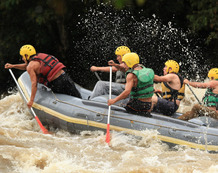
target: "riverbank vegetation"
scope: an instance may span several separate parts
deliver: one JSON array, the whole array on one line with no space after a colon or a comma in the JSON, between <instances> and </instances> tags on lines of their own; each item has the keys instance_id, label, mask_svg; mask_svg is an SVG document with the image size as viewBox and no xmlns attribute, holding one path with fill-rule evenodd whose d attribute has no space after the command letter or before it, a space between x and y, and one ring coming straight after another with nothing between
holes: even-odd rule
<instances>
[{"instance_id":1,"label":"riverbank vegetation","mask_svg":"<svg viewBox=\"0 0 218 173\"><path fill-rule=\"evenodd\" d=\"M106 0L39 0L35 1L17 0L1 0L0 5L0 73L0 78L1 90L5 91L8 86L12 85L8 71L4 69L4 64L8 62L13 63L21 63L22 61L19 55L19 50L22 45L27 44L32 44L38 52L42 52L51 54L57 57L68 67L68 71L75 82L85 87L97 80L94 75L89 70L90 65L106 65L109 59L115 58L114 51L117 46L125 44L144 58L142 62L151 67L160 75L164 60L171 58L178 60L184 66L183 71L189 72L190 63L186 64L185 61L193 57L199 67L196 73L205 79L208 69L218 65L218 22L217 17L218 5L216 0L145 0L116 0L112 1ZM167 33L157 29L167 27ZM173 36L175 30L179 30L179 36ZM173 48L173 38L178 40ZM167 47L157 46L160 42ZM164 34L169 39L165 39L160 33ZM149 26L154 24L156 23L155 29ZM191 71L193 77L197 76ZM147 27L149 32L144 32ZM102 78L108 79L103 74ZM16 71L17 76L21 73ZM143 24L148 26L143 28ZM179 44L184 45L179 48ZM152 29L157 32L151 32Z\"/></svg>"}]
</instances>

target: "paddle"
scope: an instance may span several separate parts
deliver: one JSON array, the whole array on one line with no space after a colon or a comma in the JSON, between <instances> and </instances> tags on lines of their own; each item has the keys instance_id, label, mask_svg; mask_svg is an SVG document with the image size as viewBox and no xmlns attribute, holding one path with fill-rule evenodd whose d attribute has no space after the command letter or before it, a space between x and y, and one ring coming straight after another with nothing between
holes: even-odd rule
<instances>
[{"instance_id":1,"label":"paddle","mask_svg":"<svg viewBox=\"0 0 218 173\"><path fill-rule=\"evenodd\" d=\"M99 76L97 72L94 72L99 81L101 81L101 78Z\"/></svg>"},{"instance_id":2,"label":"paddle","mask_svg":"<svg viewBox=\"0 0 218 173\"><path fill-rule=\"evenodd\" d=\"M161 96L162 92L161 90L157 90L155 89L154 93L155 93L157 97L162 97L162 94Z\"/></svg>"},{"instance_id":3,"label":"paddle","mask_svg":"<svg viewBox=\"0 0 218 173\"><path fill-rule=\"evenodd\" d=\"M189 84L185 84L188 86L192 93L195 97L201 106L201 103L191 88Z\"/></svg>"},{"instance_id":4,"label":"paddle","mask_svg":"<svg viewBox=\"0 0 218 173\"><path fill-rule=\"evenodd\" d=\"M106 141L109 145L110 139L110 118L111 110L111 106L109 106L108 109L108 113L107 126ZM110 78L109 83L110 81L109 90L109 99L111 99L111 92L112 78L112 66L110 66Z\"/></svg>"},{"instance_id":5,"label":"paddle","mask_svg":"<svg viewBox=\"0 0 218 173\"><path fill-rule=\"evenodd\" d=\"M35 113L32 107L30 109L35 118L44 134L49 134L48 130L44 127ZM27 104L28 101L23 92L21 88L14 75L11 69L9 69L9 71L11 74L11 75L15 82L22 96L26 102Z\"/></svg>"}]
</instances>

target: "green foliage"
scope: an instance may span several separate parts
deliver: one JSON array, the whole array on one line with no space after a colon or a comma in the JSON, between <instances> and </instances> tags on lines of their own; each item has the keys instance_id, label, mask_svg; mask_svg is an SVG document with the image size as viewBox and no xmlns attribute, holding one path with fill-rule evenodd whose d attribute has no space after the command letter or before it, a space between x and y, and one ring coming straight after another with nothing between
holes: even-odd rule
<instances>
[{"instance_id":1,"label":"green foliage","mask_svg":"<svg viewBox=\"0 0 218 173\"><path fill-rule=\"evenodd\" d=\"M120 10L125 8L126 7L130 7L134 8L135 4L137 6L141 6L140 7L144 5L147 0L134 0L136 1L130 0L112 0L114 1L108 0L104 0L103 2L114 6L114 8ZM98 4L101 3L99 2L101 1L97 0Z\"/></svg>"},{"instance_id":2,"label":"green foliage","mask_svg":"<svg viewBox=\"0 0 218 173\"><path fill-rule=\"evenodd\" d=\"M116 9L121 9L125 7L126 6L131 3L131 0L118 0L114 1L113 5L114 5Z\"/></svg>"},{"instance_id":3,"label":"green foliage","mask_svg":"<svg viewBox=\"0 0 218 173\"><path fill-rule=\"evenodd\" d=\"M193 32L204 32L208 33L206 40L207 45L212 39L218 39L218 22L217 17L218 7L217 0L197 0L199 1L193 0L189 0L192 8L191 14L187 15L188 20L190 21L190 25L193 30Z\"/></svg>"},{"instance_id":4,"label":"green foliage","mask_svg":"<svg viewBox=\"0 0 218 173\"><path fill-rule=\"evenodd\" d=\"M21 0L2 0L0 4L0 9L8 9L13 8L14 5L18 5L20 1Z\"/></svg>"},{"instance_id":5,"label":"green foliage","mask_svg":"<svg viewBox=\"0 0 218 173\"><path fill-rule=\"evenodd\" d=\"M188 22L194 34L205 34L201 37L206 37L210 52L215 52L216 48L210 47L217 44L216 40L218 39L217 28L218 22L216 17L218 9L216 0L132 0L38 0L34 1L20 0L0 0L0 47L0 81L4 81L1 83L7 83L8 79L8 72L3 68L5 63L21 63L22 61L19 56L19 50L22 45L27 44L32 44L38 52L43 52L53 54L68 66L72 71L84 69L84 68L89 69L88 65L82 65L77 63L81 61L77 57L75 47L75 42L82 39L87 34L76 27L80 21L79 20L78 16L84 16L90 8L95 9L99 4L106 3L113 6L118 12L127 9L132 11L136 19L142 16L149 19L154 13L164 24L168 24L169 21L177 25L175 26L187 30L188 26ZM210 54L210 58L214 58L214 55ZM137 15L140 10L140 14L138 17ZM93 50L94 53L99 50ZM188 14L188 21L186 17ZM71 75L76 74L72 72Z\"/></svg>"},{"instance_id":6,"label":"green foliage","mask_svg":"<svg viewBox=\"0 0 218 173\"><path fill-rule=\"evenodd\" d=\"M19 50L22 45L27 44L32 44L36 49L39 52L51 53L58 57L66 57L66 53L69 46L72 45L72 35L76 33L71 28L77 24L78 20L73 20L73 16L77 16L79 11L76 9L81 6L81 2L74 1L56 0L39 0L35 1L17 0L1 0L0 3L0 57L0 66L3 68L0 68L0 81L8 81L7 76L7 70L4 69L4 64L8 62L13 63L21 63L22 61L19 55ZM81 10L82 11L82 8L78 8Z\"/></svg>"}]
</instances>

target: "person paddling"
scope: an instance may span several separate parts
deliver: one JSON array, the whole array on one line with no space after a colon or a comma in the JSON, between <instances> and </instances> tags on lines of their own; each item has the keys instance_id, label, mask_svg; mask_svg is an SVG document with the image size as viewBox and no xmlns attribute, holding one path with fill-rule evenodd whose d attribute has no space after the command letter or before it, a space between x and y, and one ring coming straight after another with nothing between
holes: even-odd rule
<instances>
[{"instance_id":1,"label":"person paddling","mask_svg":"<svg viewBox=\"0 0 218 173\"><path fill-rule=\"evenodd\" d=\"M203 83L201 82L191 82L185 78L184 83L196 88L207 88L207 89L204 96L202 100L203 100L205 106L197 104L193 106L192 110L187 112L179 117L178 118L182 120L187 120L200 116L208 116L213 118L218 119L218 68L213 68L208 72L208 76L210 80L211 81Z\"/></svg>"},{"instance_id":2,"label":"person paddling","mask_svg":"<svg viewBox=\"0 0 218 173\"><path fill-rule=\"evenodd\" d=\"M104 72L108 72L110 71L110 67L111 65L112 67L112 71L117 73L116 74L115 82L112 82L112 91L111 91L113 95L118 95L123 92L125 88L125 84L126 80L125 77L125 73L121 67L119 66L122 62L122 59L125 54L131 52L129 48L126 46L120 46L115 50L115 54L117 57L117 62L118 60L119 64L117 64L112 60L111 59L108 63L110 66L100 67L93 66L89 69L93 72L101 71ZM89 99L102 95L108 95L109 93L109 82L107 81L98 81L95 86Z\"/></svg>"},{"instance_id":3,"label":"person paddling","mask_svg":"<svg viewBox=\"0 0 218 173\"><path fill-rule=\"evenodd\" d=\"M153 111L160 113L162 113L165 115L171 116L178 110L181 100L184 98L185 94L185 86L183 82L183 78L179 75L178 76L179 69L179 65L176 61L172 60L169 60L165 62L165 66L163 69L164 76L160 76L156 75L154 77L154 81L157 82L163 82L161 83L162 93L162 98L155 95L152 98L153 106Z\"/></svg>"},{"instance_id":4,"label":"person paddling","mask_svg":"<svg viewBox=\"0 0 218 173\"><path fill-rule=\"evenodd\" d=\"M21 55L24 62L23 64L14 64L6 63L5 65L5 69L14 68L22 70L27 70L28 74L29 74L32 86L31 94L29 102L27 104L29 108L31 108L33 104L34 100L37 90L37 83L41 83L51 88L53 92L62 93L62 94L66 94L80 98L81 98L81 96L74 83L67 73L63 70L65 67L58 59L51 55L50 55L43 53L36 53L36 52L35 48L31 45L25 45L20 48L20 55Z\"/></svg>"},{"instance_id":5,"label":"person paddling","mask_svg":"<svg viewBox=\"0 0 218 173\"><path fill-rule=\"evenodd\" d=\"M125 89L120 95L113 99L109 99L108 102L108 106L112 105L121 100L127 98L130 94L130 99L125 108L128 112L133 113L137 113L141 115L148 116L150 116L149 112L151 111L152 102L152 98L154 91L153 84L154 72L152 69L144 67L142 64L139 64L139 56L135 53L128 53L123 56L122 62L120 66L124 68L126 72L126 82Z\"/></svg>"}]
</instances>

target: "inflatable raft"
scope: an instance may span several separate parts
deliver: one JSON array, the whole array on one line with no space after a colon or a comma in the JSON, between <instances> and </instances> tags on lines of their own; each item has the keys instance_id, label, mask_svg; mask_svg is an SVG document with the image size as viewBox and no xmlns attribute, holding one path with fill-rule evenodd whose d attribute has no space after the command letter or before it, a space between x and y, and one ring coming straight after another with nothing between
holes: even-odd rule
<instances>
[{"instance_id":1,"label":"inflatable raft","mask_svg":"<svg viewBox=\"0 0 218 173\"><path fill-rule=\"evenodd\" d=\"M177 113L170 117L152 112L150 117L146 117L138 115L127 113L124 108L116 105L111 106L110 125L110 130L118 131L137 136L143 136L143 131L149 129L157 130L158 132L157 138L164 142L173 145L183 145L203 150L214 151L218 151L218 121L205 117L197 118L187 121L180 120L176 118L181 114ZM39 84L36 96L34 101L33 108L43 125L49 125L66 130L73 133L78 133L85 130L91 131L102 130L106 132L107 126L108 107L107 102L108 96L101 96L97 97L92 100L87 99L92 92L76 85L82 96L82 99L62 94L53 93L51 90L43 85ZM31 82L28 73L24 72L19 78L18 82L22 91L28 100L29 100L31 92Z\"/></svg>"}]
</instances>

